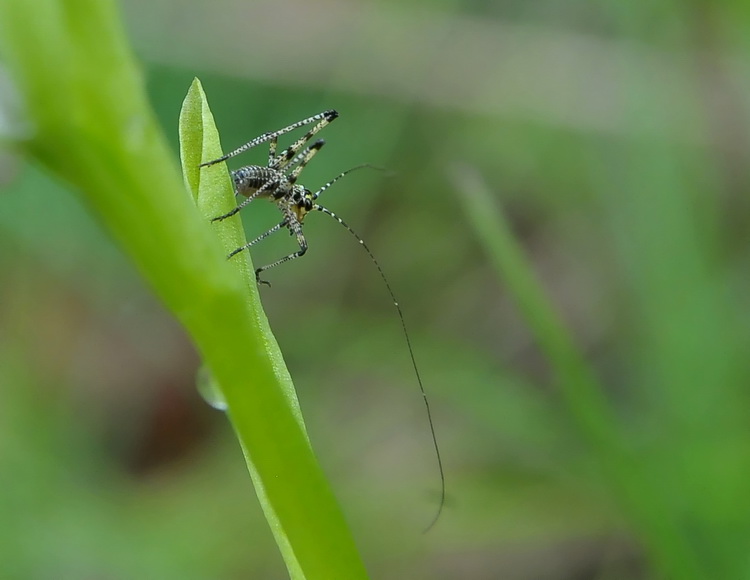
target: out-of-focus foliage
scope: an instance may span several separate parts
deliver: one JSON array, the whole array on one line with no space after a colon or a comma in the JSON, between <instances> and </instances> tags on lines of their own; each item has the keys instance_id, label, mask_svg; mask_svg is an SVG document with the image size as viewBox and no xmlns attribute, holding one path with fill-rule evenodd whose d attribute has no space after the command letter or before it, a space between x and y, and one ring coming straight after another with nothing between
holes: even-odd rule
<instances>
[{"instance_id":1,"label":"out-of-focus foliage","mask_svg":"<svg viewBox=\"0 0 750 580\"><path fill-rule=\"evenodd\" d=\"M122 6L130 37L146 68L151 99L176 151L178 107L194 75L202 77L226 149L329 107L342 114L324 133L327 144L300 178L312 189L348 168L366 161L393 170L393 176L357 171L320 198L365 238L384 268L403 307L434 411L446 466L449 500L442 519L428 535L420 534L434 507L438 482L418 391L388 296L366 256L334 222L311 215L306 222L309 254L268 274L273 286L260 294L295 381L310 435L374 578L570 579L585 578L743 578L747 576L749 451L748 358L748 102L745 64L750 25L744 2L495 2L191 2L130 0ZM0 305L0 551L11 577L283 578L283 566L262 516L247 494L247 475L223 417L207 410L192 387L198 361L185 337L143 286L131 267L64 185L7 154L0 159L0 259L3 268ZM511 297L507 279L464 211L467 196L479 190L490 197L488 217L502 206L513 234L600 388L618 454L604 460L561 395L567 388ZM278 222L272 205L254 202L243 214L249 237ZM280 234L252 252L257 265L289 252L294 240ZM235 162L263 163L267 151L257 150Z\"/></svg>"},{"instance_id":2,"label":"out-of-focus foliage","mask_svg":"<svg viewBox=\"0 0 750 580\"><path fill-rule=\"evenodd\" d=\"M121 244L155 292L185 328L203 358L240 442L258 497L292 579L352 579L365 577L364 566L334 495L312 451L289 373L259 302L253 267L246 253L229 263L225 257L245 241L239 216L210 228L212 218L229 210L235 201L231 182L225 165L200 170L201 162L222 156L220 140L199 82L193 81L180 114L180 151L185 178L181 180L146 97L144 84L121 28L114 4L110 0L40 1L32 5L23 1L5 0L0 5L0 50L26 107L29 135L15 138L14 145L53 176L70 184Z\"/></svg>"}]
</instances>

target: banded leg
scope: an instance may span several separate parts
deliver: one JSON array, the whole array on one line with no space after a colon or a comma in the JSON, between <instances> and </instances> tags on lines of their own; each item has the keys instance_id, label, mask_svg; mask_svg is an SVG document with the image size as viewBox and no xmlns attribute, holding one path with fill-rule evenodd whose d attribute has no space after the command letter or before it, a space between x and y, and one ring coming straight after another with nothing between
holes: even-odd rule
<instances>
[{"instance_id":1,"label":"banded leg","mask_svg":"<svg viewBox=\"0 0 750 580\"><path fill-rule=\"evenodd\" d=\"M288 255L270 264L255 269L256 278L257 282L270 286L270 283L260 278L260 273L276 266L304 255L308 248L306 240L302 231L302 224L295 219L290 219L288 225L291 233L295 235L299 246L299 250Z\"/></svg>"},{"instance_id":2,"label":"banded leg","mask_svg":"<svg viewBox=\"0 0 750 580\"><path fill-rule=\"evenodd\" d=\"M296 183L297 179L304 168L321 148L325 144L324 140L320 139L297 155L297 157L289 164L292 166L298 163L298 164L291 173L288 179L289 183L292 184Z\"/></svg>"},{"instance_id":3,"label":"banded leg","mask_svg":"<svg viewBox=\"0 0 750 580\"><path fill-rule=\"evenodd\" d=\"M263 184L263 186L249 196L234 208L225 214L216 217L211 220L211 222L222 221L236 214L259 196L264 193L270 192L274 190L278 182L270 180ZM235 197L241 192L235 191Z\"/></svg>"},{"instance_id":4,"label":"banded leg","mask_svg":"<svg viewBox=\"0 0 750 580\"><path fill-rule=\"evenodd\" d=\"M207 167L225 161L250 149L267 142L272 141L269 151L269 166L274 166L279 163L282 159L291 159L302 146L306 142L316 133L337 117L338 113L334 110L328 110L300 121L276 131L267 132L219 158L206 162L200 164L199 167ZM299 140L277 157L275 156L276 150L276 142L278 137L294 130L300 127L317 122L319 122L306 136ZM296 149L289 153L289 150L296 146Z\"/></svg>"},{"instance_id":5,"label":"banded leg","mask_svg":"<svg viewBox=\"0 0 750 580\"><path fill-rule=\"evenodd\" d=\"M240 247L231 252L227 257L228 260L237 254L249 248L269 236L278 231L282 228L286 227L288 223L288 219L286 217L284 220L264 233L260 235L251 241Z\"/></svg>"},{"instance_id":6,"label":"banded leg","mask_svg":"<svg viewBox=\"0 0 750 580\"><path fill-rule=\"evenodd\" d=\"M315 126L280 154L272 160L269 160L269 166L278 170L282 170L291 164L300 149L321 130L331 122L337 118L338 114L336 111L332 110L321 114L322 118Z\"/></svg>"},{"instance_id":7,"label":"banded leg","mask_svg":"<svg viewBox=\"0 0 750 580\"><path fill-rule=\"evenodd\" d=\"M269 146L268 161L268 166L270 166L276 156L276 152L278 143L278 135L271 139Z\"/></svg>"}]
</instances>

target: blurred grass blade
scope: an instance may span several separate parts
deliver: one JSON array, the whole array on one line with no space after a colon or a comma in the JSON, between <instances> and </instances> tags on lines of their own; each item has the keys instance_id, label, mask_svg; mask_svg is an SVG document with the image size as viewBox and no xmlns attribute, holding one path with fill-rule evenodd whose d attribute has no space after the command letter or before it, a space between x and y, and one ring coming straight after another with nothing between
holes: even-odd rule
<instances>
[{"instance_id":1,"label":"blurred grass blade","mask_svg":"<svg viewBox=\"0 0 750 580\"><path fill-rule=\"evenodd\" d=\"M466 213L498 272L502 277L545 354L549 358L571 410L589 439L606 449L619 446L614 420L603 396L603 392L543 291L517 243L499 206L477 174L471 168L463 167L455 173L453 181L461 191Z\"/></svg>"},{"instance_id":2,"label":"blurred grass blade","mask_svg":"<svg viewBox=\"0 0 750 580\"><path fill-rule=\"evenodd\" d=\"M507 286L553 369L564 400L579 429L619 501L637 527L655 559L677 579L703 579L684 531L680 528L667 496L652 482L652 475L639 463L623 438L618 419L604 397L604 390L584 359L549 301L512 233L499 205L477 173L471 168L463 166L454 170L451 177L461 195L469 219L499 274Z\"/></svg>"},{"instance_id":3,"label":"blurred grass blade","mask_svg":"<svg viewBox=\"0 0 750 580\"><path fill-rule=\"evenodd\" d=\"M238 219L214 226L206 218L220 213L234 199L224 165L197 172L193 166L196 156L220 154L220 144L199 86L195 82L188 97L181 126L183 154L189 165L185 180L198 203L198 211L185 187L173 156L149 106L140 73L127 44L113 3L108 0L0 0L0 52L24 101L32 132L20 146L48 171L73 186L129 254L157 294L185 326L221 388L231 420L243 448L258 494L292 578L353 580L367 576L337 504L311 450L286 368L259 304L252 268L247 257L227 262L227 248L243 237Z\"/></svg>"}]
</instances>

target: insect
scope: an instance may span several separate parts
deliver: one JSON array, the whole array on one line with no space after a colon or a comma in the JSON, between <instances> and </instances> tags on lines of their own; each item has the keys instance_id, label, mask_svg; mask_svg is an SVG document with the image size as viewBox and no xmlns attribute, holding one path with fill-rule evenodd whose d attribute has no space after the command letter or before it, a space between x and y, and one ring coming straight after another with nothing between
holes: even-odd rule
<instances>
[{"instance_id":1,"label":"insect","mask_svg":"<svg viewBox=\"0 0 750 580\"><path fill-rule=\"evenodd\" d=\"M316 134L338 117L337 111L330 109L292 124L282 129L265 133L217 159L202 163L199 167L206 167L225 161L262 144L269 142L268 165L248 165L231 172L235 194L247 197L228 213L213 218L212 222L221 221L234 215L257 198L266 198L275 203L282 214L282 220L269 230L228 254L230 258L253 246L267 237L285 228L296 238L299 249L267 265L257 268L255 272L257 283L271 285L260 277L262 272L306 254L308 246L302 229L305 216L312 211L319 211L333 218L351 234L364 249L376 267L387 289L400 320L415 375L423 398L440 475L440 498L438 510L425 531L433 527L440 517L445 501L445 476L430 407L416 361L401 307L381 266L363 239L346 223L332 211L317 203L317 198L337 181L353 171L367 167L375 168L368 164L359 165L342 172L314 192L296 182L304 168L326 143L320 138L308 145ZM296 129L312 125L306 134L277 155L278 138Z\"/></svg>"}]
</instances>

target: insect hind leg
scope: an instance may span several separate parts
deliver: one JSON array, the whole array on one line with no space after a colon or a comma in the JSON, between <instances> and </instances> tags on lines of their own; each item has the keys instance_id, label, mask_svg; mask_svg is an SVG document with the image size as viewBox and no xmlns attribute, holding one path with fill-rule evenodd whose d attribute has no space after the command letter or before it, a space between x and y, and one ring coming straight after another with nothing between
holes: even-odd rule
<instances>
[{"instance_id":1,"label":"insect hind leg","mask_svg":"<svg viewBox=\"0 0 750 580\"><path fill-rule=\"evenodd\" d=\"M318 119L318 123L314 126L304 135L296 141L280 154L269 162L269 166L281 171L294 162L298 153L306 143L312 139L318 132L338 117L338 113L334 110L329 110L308 119L309 122L314 122Z\"/></svg>"},{"instance_id":2,"label":"insect hind leg","mask_svg":"<svg viewBox=\"0 0 750 580\"><path fill-rule=\"evenodd\" d=\"M338 117L338 111L330 109L318 114L299 121L279 130L267 132L224 155L216 159L202 163L198 167L207 167L225 161L259 145L271 141L269 148L269 167L284 167L302 147L313 136L325 126ZM278 137L290 132L296 129L316 122L319 123L304 136L276 157L276 144Z\"/></svg>"},{"instance_id":3,"label":"insect hind leg","mask_svg":"<svg viewBox=\"0 0 750 580\"><path fill-rule=\"evenodd\" d=\"M315 155L324 145L326 141L319 139L312 145L308 147L298 154L296 158L290 164L290 166L298 164L290 174L288 180L290 184L294 184L305 167Z\"/></svg>"}]
</instances>

